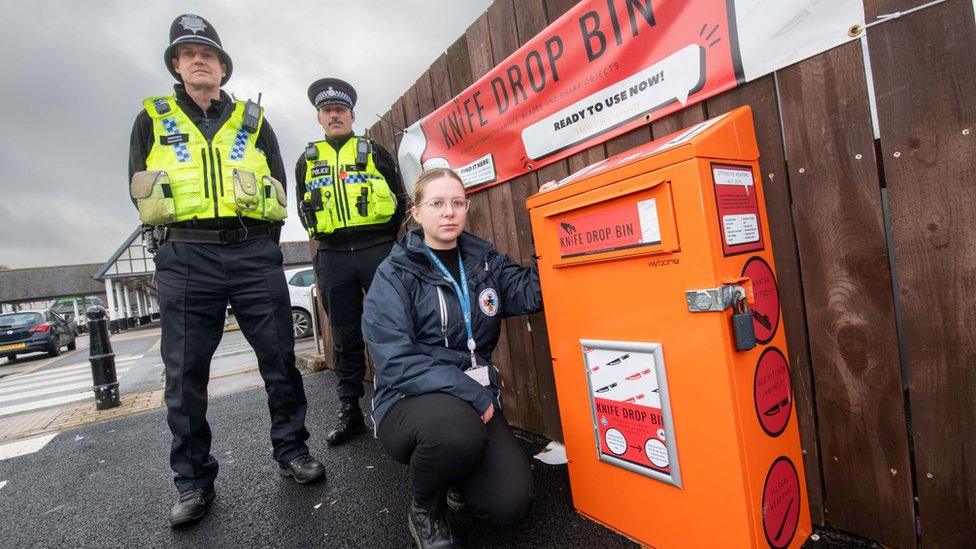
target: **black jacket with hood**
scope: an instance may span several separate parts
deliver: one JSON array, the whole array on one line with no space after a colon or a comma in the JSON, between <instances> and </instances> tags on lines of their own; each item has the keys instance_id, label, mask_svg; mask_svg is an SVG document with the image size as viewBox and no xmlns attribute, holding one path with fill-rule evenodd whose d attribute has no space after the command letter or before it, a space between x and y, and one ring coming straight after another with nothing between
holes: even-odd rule
<instances>
[{"instance_id":1,"label":"black jacket with hood","mask_svg":"<svg viewBox=\"0 0 976 549\"><path fill-rule=\"evenodd\" d=\"M490 386L484 387L463 371L471 367L465 326L454 286L430 260L420 230L414 230L407 233L377 270L365 300L362 330L375 366L373 406L374 425L378 426L389 408L402 397L442 391L468 402L480 416L493 403L500 408L498 371L489 365ZM536 312L543 307L537 268L521 266L494 249L489 242L464 231L458 241L472 304L472 325L478 365L488 364L499 337L502 318Z\"/></svg>"}]
</instances>

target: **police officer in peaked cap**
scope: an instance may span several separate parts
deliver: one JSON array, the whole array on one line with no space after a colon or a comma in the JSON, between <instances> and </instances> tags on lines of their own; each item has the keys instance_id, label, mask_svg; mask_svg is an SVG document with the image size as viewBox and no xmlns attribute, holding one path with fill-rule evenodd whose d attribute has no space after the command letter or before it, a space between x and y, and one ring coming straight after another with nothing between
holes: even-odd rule
<instances>
[{"instance_id":1,"label":"police officer in peaked cap","mask_svg":"<svg viewBox=\"0 0 976 549\"><path fill-rule=\"evenodd\" d=\"M296 193L300 200L299 214L302 222L316 245L314 263L317 282L327 311L333 342L334 369L338 377L337 391L340 402L336 423L325 438L330 445L340 445L366 429L360 401L364 394L365 349L361 328L364 296L379 265L390 252L404 217L406 199L403 182L393 157L380 145L353 132L357 94L352 85L338 78L323 78L312 83L308 90L308 98L316 110L317 120L324 132L324 138L309 144L296 165Z\"/></svg>"},{"instance_id":2,"label":"police officer in peaked cap","mask_svg":"<svg viewBox=\"0 0 976 549\"><path fill-rule=\"evenodd\" d=\"M226 306L230 303L243 333L254 349L268 395L273 453L281 474L303 484L325 478L324 466L309 454L305 421L307 406L301 374L296 368L290 300L282 268L282 254L277 242L286 212L285 172L275 135L259 104L234 100L220 89L229 79L234 67L213 26L199 15L184 14L173 21L163 63L177 81L172 94L144 99L131 134L129 168L131 196L143 224L153 227L158 244L155 260L162 329L161 353L165 369L167 418L173 438L169 457L179 495L167 518L172 527L189 524L203 517L215 495L214 484L219 464L210 452L211 432L206 416L210 362L222 336Z\"/></svg>"}]
</instances>

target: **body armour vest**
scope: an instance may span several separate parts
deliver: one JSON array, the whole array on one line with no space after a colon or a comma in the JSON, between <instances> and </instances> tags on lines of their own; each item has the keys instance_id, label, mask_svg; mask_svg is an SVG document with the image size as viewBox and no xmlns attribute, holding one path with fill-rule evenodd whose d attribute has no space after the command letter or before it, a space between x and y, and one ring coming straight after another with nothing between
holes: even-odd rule
<instances>
[{"instance_id":1,"label":"body armour vest","mask_svg":"<svg viewBox=\"0 0 976 549\"><path fill-rule=\"evenodd\" d=\"M180 109L174 96L148 98L143 104L153 123L153 144L146 161L146 170L133 175L130 190L136 200L141 222L152 225L160 225L196 219L231 218L240 216L272 222L281 221L287 216L286 195L282 183L271 177L269 165L263 152L255 146L259 129L263 121L263 110L253 102L236 101L233 113L209 143L190 118Z\"/></svg>"},{"instance_id":2,"label":"body armour vest","mask_svg":"<svg viewBox=\"0 0 976 549\"><path fill-rule=\"evenodd\" d=\"M305 182L306 191L303 198L302 211L310 236L328 235L341 228L381 224L390 220L396 208L396 197L391 192L388 182L375 166L371 140L361 137L352 137L337 151L326 141L320 141L309 144L305 154L306 165Z\"/></svg>"}]
</instances>

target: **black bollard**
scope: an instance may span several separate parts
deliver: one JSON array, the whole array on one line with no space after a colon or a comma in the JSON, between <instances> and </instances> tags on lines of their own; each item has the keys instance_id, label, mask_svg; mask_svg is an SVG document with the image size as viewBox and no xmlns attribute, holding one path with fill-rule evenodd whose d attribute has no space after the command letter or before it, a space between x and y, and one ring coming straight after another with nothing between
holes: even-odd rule
<instances>
[{"instance_id":1,"label":"black bollard","mask_svg":"<svg viewBox=\"0 0 976 549\"><path fill-rule=\"evenodd\" d=\"M89 360L91 365L96 405L96 409L103 410L120 406L119 384L117 379L115 363L115 356L110 343L105 309L94 304L86 310L90 334L90 349Z\"/></svg>"}]
</instances>

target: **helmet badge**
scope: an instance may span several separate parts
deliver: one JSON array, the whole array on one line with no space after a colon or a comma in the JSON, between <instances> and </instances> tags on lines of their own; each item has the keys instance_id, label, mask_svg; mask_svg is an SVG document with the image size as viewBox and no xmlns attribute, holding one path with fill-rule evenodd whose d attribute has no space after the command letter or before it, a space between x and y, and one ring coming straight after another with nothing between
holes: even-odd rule
<instances>
[{"instance_id":1,"label":"helmet badge","mask_svg":"<svg viewBox=\"0 0 976 549\"><path fill-rule=\"evenodd\" d=\"M185 15L179 20L184 29L194 33L195 34L206 29L206 26L203 20L199 17L192 15Z\"/></svg>"}]
</instances>

